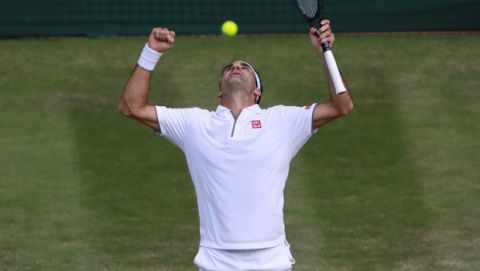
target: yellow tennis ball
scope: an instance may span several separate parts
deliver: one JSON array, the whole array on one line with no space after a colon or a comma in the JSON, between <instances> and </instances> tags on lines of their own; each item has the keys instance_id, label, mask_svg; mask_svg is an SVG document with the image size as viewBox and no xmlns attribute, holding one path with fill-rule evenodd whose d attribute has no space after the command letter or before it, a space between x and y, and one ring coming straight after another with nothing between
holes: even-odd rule
<instances>
[{"instance_id":1,"label":"yellow tennis ball","mask_svg":"<svg viewBox=\"0 0 480 271\"><path fill-rule=\"evenodd\" d=\"M221 30L223 34L229 37L233 37L237 34L238 30L238 26L237 25L234 21L228 20L222 24Z\"/></svg>"}]
</instances>

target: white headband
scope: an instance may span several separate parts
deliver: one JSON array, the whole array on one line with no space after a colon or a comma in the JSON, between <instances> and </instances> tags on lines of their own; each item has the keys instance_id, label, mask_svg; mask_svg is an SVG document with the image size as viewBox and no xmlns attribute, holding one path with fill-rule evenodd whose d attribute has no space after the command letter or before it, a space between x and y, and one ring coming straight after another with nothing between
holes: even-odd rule
<instances>
[{"instance_id":1,"label":"white headband","mask_svg":"<svg viewBox=\"0 0 480 271\"><path fill-rule=\"evenodd\" d=\"M261 86L260 79L257 73L253 67L253 66L248 63L244 61L241 61L244 63L251 69L255 76L256 81L256 85L259 90L261 91Z\"/></svg>"}]
</instances>

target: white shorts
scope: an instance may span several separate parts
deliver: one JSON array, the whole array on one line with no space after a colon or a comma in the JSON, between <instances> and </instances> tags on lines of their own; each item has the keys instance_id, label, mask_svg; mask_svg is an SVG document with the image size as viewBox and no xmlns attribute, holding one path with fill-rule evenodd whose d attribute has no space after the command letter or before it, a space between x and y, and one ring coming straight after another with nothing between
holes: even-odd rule
<instances>
[{"instance_id":1,"label":"white shorts","mask_svg":"<svg viewBox=\"0 0 480 271\"><path fill-rule=\"evenodd\" d=\"M199 268L200 271L290 271L295 261L291 253L289 244L285 240L285 244L270 248L247 250L223 250L204 247L200 247L194 261L195 265Z\"/></svg>"}]
</instances>

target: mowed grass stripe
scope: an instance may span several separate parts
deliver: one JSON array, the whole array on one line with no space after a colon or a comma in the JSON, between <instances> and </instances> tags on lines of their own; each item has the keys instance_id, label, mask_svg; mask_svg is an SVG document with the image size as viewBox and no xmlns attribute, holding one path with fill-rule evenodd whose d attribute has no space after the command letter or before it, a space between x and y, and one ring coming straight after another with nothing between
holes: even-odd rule
<instances>
[{"instance_id":1,"label":"mowed grass stripe","mask_svg":"<svg viewBox=\"0 0 480 271\"><path fill-rule=\"evenodd\" d=\"M100 95L91 87L89 78L96 77L92 72L98 72L104 63L96 58L93 64L88 57L92 49L92 40L80 39L41 39L37 40L12 40L2 41L1 62L11 64L2 66L2 75L1 108L4 119L1 123L2 154L1 197L2 202L0 242L0 270L102 270L109 257L99 249L95 233L97 226L97 213L88 204L87 186L83 182L78 153L83 148L77 146L74 124L71 120L69 111L87 102L92 110L105 103L106 97ZM18 62L19 59L28 59L28 66ZM107 40L95 40L101 43Z\"/></svg>"},{"instance_id":2,"label":"mowed grass stripe","mask_svg":"<svg viewBox=\"0 0 480 271\"><path fill-rule=\"evenodd\" d=\"M105 46L99 42L83 41L97 48L88 57L92 62L100 60L105 63L117 63L109 69L108 76L89 76L93 82L78 85L90 97L67 113L72 122L80 157L78 165L87 192L86 196L89 207L96 213L96 229L93 233L99 249L109 257L101 259L102 270L186 270L193 266L192 261L198 245L198 224L193 187L190 181L184 158L180 151L165 140L157 136L149 129L131 120L124 118L117 110L118 102L124 85L135 63L144 40L134 39L109 40L117 46ZM163 91L152 91L152 96L160 95L176 99L176 90L159 88ZM102 73L100 61L91 73ZM162 83L178 79L168 75ZM78 72L84 71L86 67L78 67ZM158 88L156 80L151 88ZM101 103L95 103L99 98ZM92 102L97 106L91 107ZM164 59L168 61L168 54Z\"/></svg>"},{"instance_id":3,"label":"mowed grass stripe","mask_svg":"<svg viewBox=\"0 0 480 271\"><path fill-rule=\"evenodd\" d=\"M76 167L77 159L76 150L68 117L62 110L55 110L41 103L35 103L35 110L30 110L31 104L25 104L21 101L10 99L19 108L2 110L3 119L1 126L2 134L0 192L1 220L0 243L0 270L84 270L95 266L95 258L101 256L93 245L91 233L92 229L90 222L94 218L94 214L85 204L85 191Z\"/></svg>"},{"instance_id":4,"label":"mowed grass stripe","mask_svg":"<svg viewBox=\"0 0 480 271\"><path fill-rule=\"evenodd\" d=\"M422 203L423 191L416 177L416 169L407 156L408 143L402 131L403 126L394 95L397 90L392 72L387 68L381 54L389 54L389 40L384 40L380 43L374 38L365 39L354 37L349 37L341 41L356 45L343 52L341 45L336 50L339 61L349 81L356 104L355 111L349 116L324 127L306 147L293 168L306 164L307 169L298 176L294 175L303 186L304 198L308 198L311 211L310 224L304 216L296 219L302 224L317 225L320 239L313 238L312 242L321 241L314 248L298 258L297 270L397 270L425 256L427 249L416 242L425 232L426 219L431 213ZM394 62L396 57L404 57L389 55L389 60ZM420 263L415 268L423 268L428 264Z\"/></svg>"},{"instance_id":5,"label":"mowed grass stripe","mask_svg":"<svg viewBox=\"0 0 480 271\"><path fill-rule=\"evenodd\" d=\"M480 198L480 170L478 166L480 145L477 138L480 133L477 117L480 111L477 104L480 94L476 90L480 85L478 77L480 70L480 51L478 47L479 37L461 37L455 37L456 42L452 45L450 37L423 37L421 45L416 48L414 63L403 61L397 63L403 67L414 66L415 70L405 69L399 76L398 84L403 90L395 94L401 113L405 134L409 142L408 157L416 165L419 180L425 193L423 200L433 214L428 221L428 231L422 240L431 248L432 266L435 270L475 270L480 264L478 256L480 249L480 240L478 234L478 225ZM441 48L432 52L431 48Z\"/></svg>"}]
</instances>

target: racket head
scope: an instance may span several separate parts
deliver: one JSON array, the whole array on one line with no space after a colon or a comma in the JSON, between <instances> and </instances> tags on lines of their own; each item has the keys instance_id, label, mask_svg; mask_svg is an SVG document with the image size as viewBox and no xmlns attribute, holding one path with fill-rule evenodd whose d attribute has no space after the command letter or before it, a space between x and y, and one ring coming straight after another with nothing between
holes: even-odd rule
<instances>
[{"instance_id":1,"label":"racket head","mask_svg":"<svg viewBox=\"0 0 480 271\"><path fill-rule=\"evenodd\" d=\"M300 13L304 18L310 25L311 26L318 28L320 27L320 22L322 18L322 10L323 8L322 3L323 5L322 0L294 0L295 3Z\"/></svg>"}]
</instances>

